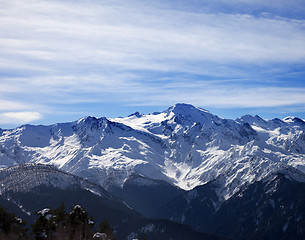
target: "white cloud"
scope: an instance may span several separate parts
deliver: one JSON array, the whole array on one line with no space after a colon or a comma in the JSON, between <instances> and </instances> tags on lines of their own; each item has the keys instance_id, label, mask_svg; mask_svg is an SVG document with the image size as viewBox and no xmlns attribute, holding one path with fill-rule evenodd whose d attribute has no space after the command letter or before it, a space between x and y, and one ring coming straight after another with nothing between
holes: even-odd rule
<instances>
[{"instance_id":1,"label":"white cloud","mask_svg":"<svg viewBox=\"0 0 305 240\"><path fill-rule=\"evenodd\" d=\"M204 7L204 11L191 12L187 6L189 1L144 1L104 1L82 0L78 1L12 0L0 4L0 44L2 48L0 55L0 80L0 112L20 111L39 120L38 112L43 113L54 110L60 111L60 104L73 104L93 102L120 102L139 105L168 105L178 102L188 102L202 106L254 107L261 106L278 106L298 104L305 104L304 89L268 86L265 77L281 71L289 65L305 63L305 21L267 15L254 16L246 13L211 11L205 5L196 0L191 1ZM280 8L278 2L258 0L259 5ZM233 2L250 6L254 4L248 0L234 0ZM231 79L240 79L230 87ZM228 1L220 0L216 2L229 4ZM248 85L254 78L257 83ZM1 117L10 118L2 112ZM10 120L20 121L16 116ZM170 75L183 75L177 78ZM177 2L183 3L176 7ZM208 80L216 78L221 80Z\"/></svg>"},{"instance_id":2,"label":"white cloud","mask_svg":"<svg viewBox=\"0 0 305 240\"><path fill-rule=\"evenodd\" d=\"M20 110L31 109L37 107L37 105L26 103L25 103L18 101L14 100L10 100L0 99L0 111L5 111ZM2 88L0 91L0 94L4 92L6 91L5 88L3 92Z\"/></svg>"},{"instance_id":3,"label":"white cloud","mask_svg":"<svg viewBox=\"0 0 305 240\"><path fill-rule=\"evenodd\" d=\"M67 68L75 70L81 63L92 67L105 66L115 67L115 70L126 69L136 69L168 71L175 71L183 67L185 72L193 71L192 66L194 62L200 61L204 62L227 63L243 61L260 64L264 62L290 62L303 61L305 57L305 51L303 47L305 42L304 21L297 21L281 18L259 18L249 15L213 13L192 13L137 4L138 8L132 7L125 3L113 5L108 1L103 2L87 1L74 2L66 1L57 2L31 0L26 2L15 0L5 8L4 6L1 18L3 37L0 41L5 50L2 54L8 58L19 59L21 64L39 61L39 66L48 67L50 71L61 71Z\"/></svg>"},{"instance_id":4,"label":"white cloud","mask_svg":"<svg viewBox=\"0 0 305 240\"><path fill-rule=\"evenodd\" d=\"M35 121L36 121L42 118L42 116L40 113L36 112L28 112L24 111L26 112L4 112L0 113L0 124L22 124L29 123Z\"/></svg>"}]
</instances>

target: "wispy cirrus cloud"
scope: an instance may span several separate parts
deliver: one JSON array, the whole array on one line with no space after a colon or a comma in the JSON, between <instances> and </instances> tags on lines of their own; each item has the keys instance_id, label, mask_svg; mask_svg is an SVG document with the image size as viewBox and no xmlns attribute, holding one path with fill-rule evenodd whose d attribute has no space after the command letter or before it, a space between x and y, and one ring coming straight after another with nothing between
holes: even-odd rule
<instances>
[{"instance_id":1,"label":"wispy cirrus cloud","mask_svg":"<svg viewBox=\"0 0 305 240\"><path fill-rule=\"evenodd\" d=\"M103 1L83 0L79 1L19 0L12 0L0 4L0 45L2 49L0 55L0 98L2 114L11 107L16 110L34 112L46 115L67 105L71 105L71 111L76 111L76 104L97 103L117 103L129 105L165 105L177 102L188 102L199 105L218 107L277 107L305 103L302 93L305 87L300 81L305 75L303 68L305 57L305 21L302 17L302 4L296 0L289 3L282 1L256 1L238 0L230 1L220 0L203 3L196 0L154 1L150 2L136 1ZM296 76L285 81L282 76ZM286 14L285 10L290 9L291 14Z\"/></svg>"},{"instance_id":2,"label":"wispy cirrus cloud","mask_svg":"<svg viewBox=\"0 0 305 240\"><path fill-rule=\"evenodd\" d=\"M2 30L5 34L1 41L2 46L7 50L1 54L7 58L20 61L27 64L40 61L40 67L48 67L50 71L69 67L75 69L80 63L92 68L99 66L110 66L121 69L145 69L161 71L168 70L176 71L179 65L184 65L184 71L194 71L188 66L197 61L221 63L244 61L259 64L263 62L295 62L305 59L305 51L303 47L305 34L303 30L304 21L279 18L269 18L240 14L206 13L200 14L168 9L160 9L139 4L137 9L125 3L120 6L90 1L81 1L74 3L67 1L37 1L33 0L26 3L22 1L13 0L2 16Z\"/></svg>"}]
</instances>

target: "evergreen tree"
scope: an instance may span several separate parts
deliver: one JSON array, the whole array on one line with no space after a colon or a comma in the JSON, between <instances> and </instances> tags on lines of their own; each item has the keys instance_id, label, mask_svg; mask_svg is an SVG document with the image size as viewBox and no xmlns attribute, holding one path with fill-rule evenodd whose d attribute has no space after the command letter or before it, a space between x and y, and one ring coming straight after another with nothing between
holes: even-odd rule
<instances>
[{"instance_id":1,"label":"evergreen tree","mask_svg":"<svg viewBox=\"0 0 305 240\"><path fill-rule=\"evenodd\" d=\"M39 217L35 222L35 223L31 225L32 229L32 236L37 240L51 239L51 233L53 229L54 231L54 224L52 224L52 219L51 221L49 220L53 217L52 216L50 212L51 210L47 208L37 212L37 215L39 215Z\"/></svg>"},{"instance_id":2,"label":"evergreen tree","mask_svg":"<svg viewBox=\"0 0 305 240\"><path fill-rule=\"evenodd\" d=\"M66 221L67 215L65 211L65 204L63 203L61 203L60 207L56 209L52 210L51 211L52 215L55 216L55 220L54 218L56 224L58 225L60 224L64 224Z\"/></svg>"},{"instance_id":3,"label":"evergreen tree","mask_svg":"<svg viewBox=\"0 0 305 240\"><path fill-rule=\"evenodd\" d=\"M5 207L0 207L0 238L15 239L24 239L26 238L26 234L28 230L25 227L26 222L21 219L16 217L15 213L9 213Z\"/></svg>"},{"instance_id":4,"label":"evergreen tree","mask_svg":"<svg viewBox=\"0 0 305 240\"><path fill-rule=\"evenodd\" d=\"M52 210L51 211L54 218L55 228L56 226L55 233L56 239L68 239L68 235L65 228L66 228L67 215L65 211L65 207L64 203L62 203L59 208Z\"/></svg>"},{"instance_id":5,"label":"evergreen tree","mask_svg":"<svg viewBox=\"0 0 305 240\"><path fill-rule=\"evenodd\" d=\"M93 218L88 215L88 212L83 209L80 205L76 205L72 210L68 216L67 219L67 228L69 235L69 239L73 240L74 239L80 239L84 240L91 239L92 233L91 231L94 224Z\"/></svg>"},{"instance_id":6,"label":"evergreen tree","mask_svg":"<svg viewBox=\"0 0 305 240\"><path fill-rule=\"evenodd\" d=\"M65 236L64 231L64 227L66 223L67 216L65 212L65 207L63 203L62 203L60 207L56 209L49 209L47 208L40 211L36 214L40 216L39 217L32 226L32 235L35 239L39 240L48 239L55 239L55 235L61 235L61 239Z\"/></svg>"},{"instance_id":7,"label":"evergreen tree","mask_svg":"<svg viewBox=\"0 0 305 240\"><path fill-rule=\"evenodd\" d=\"M111 227L110 226L109 222L106 220L99 225L100 229L101 234L102 233L106 233L108 238L112 240L114 240L114 229Z\"/></svg>"},{"instance_id":8,"label":"evergreen tree","mask_svg":"<svg viewBox=\"0 0 305 240\"><path fill-rule=\"evenodd\" d=\"M29 239L42 240L91 240L93 236L92 227L93 229L94 223L93 218L89 216L87 211L83 209L79 204L75 206L70 213L65 213L65 205L62 203L60 207L56 209L52 209L46 208L36 213L39 216L32 225L32 231ZM27 230L24 228L25 222L16 217L14 213L8 213L6 208L0 207L0 239L19 240L28 239ZM114 240L114 231L112 227L110 227L109 222L106 220L99 225L101 232L106 234L108 240Z\"/></svg>"}]
</instances>

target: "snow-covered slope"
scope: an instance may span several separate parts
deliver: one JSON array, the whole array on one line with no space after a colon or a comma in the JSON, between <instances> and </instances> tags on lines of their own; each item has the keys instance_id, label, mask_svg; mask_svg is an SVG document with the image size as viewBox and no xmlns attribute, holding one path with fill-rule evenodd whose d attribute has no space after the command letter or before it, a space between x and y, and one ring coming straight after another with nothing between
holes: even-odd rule
<instances>
[{"instance_id":1,"label":"snow-covered slope","mask_svg":"<svg viewBox=\"0 0 305 240\"><path fill-rule=\"evenodd\" d=\"M3 130L0 136L0 164L2 168L24 163L37 163L54 165L63 170L89 179L106 187L113 185L121 186L127 178L133 174L143 175L148 178L164 180L187 190L206 183L216 178L222 183L218 191L220 200L227 199L244 185L263 179L270 174L288 166L294 167L305 173L305 122L301 119L290 117L283 119L264 120L257 116L245 116L235 120L222 119L203 109L186 104L176 104L163 112L146 115L136 113L124 118L115 118L111 119L87 117L75 122L48 126L35 126L27 125L11 130Z\"/></svg>"}]
</instances>

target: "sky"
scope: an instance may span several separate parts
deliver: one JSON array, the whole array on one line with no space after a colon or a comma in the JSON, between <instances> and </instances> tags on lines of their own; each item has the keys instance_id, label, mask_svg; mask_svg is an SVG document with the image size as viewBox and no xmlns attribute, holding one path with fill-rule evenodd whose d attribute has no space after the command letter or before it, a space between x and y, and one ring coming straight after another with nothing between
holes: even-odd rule
<instances>
[{"instance_id":1,"label":"sky","mask_svg":"<svg viewBox=\"0 0 305 240\"><path fill-rule=\"evenodd\" d=\"M136 111L147 114L164 110L176 103L187 103L206 109L220 117L234 119L246 114L257 115L267 119L295 116L305 120L305 0L167 0L130 0L126 1L90 0L0 0L0 128L11 128L27 123L48 125L53 123L74 121L84 116L111 117L126 116Z\"/></svg>"}]
</instances>

